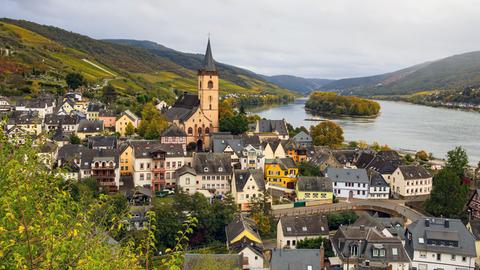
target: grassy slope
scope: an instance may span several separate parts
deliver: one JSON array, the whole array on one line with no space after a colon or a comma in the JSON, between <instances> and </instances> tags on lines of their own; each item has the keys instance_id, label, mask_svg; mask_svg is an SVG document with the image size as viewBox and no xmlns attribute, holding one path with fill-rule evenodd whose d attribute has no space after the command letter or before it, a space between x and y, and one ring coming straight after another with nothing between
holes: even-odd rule
<instances>
[{"instance_id":1,"label":"grassy slope","mask_svg":"<svg viewBox=\"0 0 480 270\"><path fill-rule=\"evenodd\" d=\"M15 56L5 60L0 57L0 66L13 67L11 73L29 71L34 67L40 70L53 70L63 76L67 73L73 71L82 73L91 83L101 84L103 79L110 79L112 84L120 90L122 96L127 97L142 93L172 101L174 97L173 90L196 91L196 71L174 62L167 57L163 57L146 49L101 41L50 26L41 25L26 21L3 19L0 22L0 41L9 40L8 44L18 52ZM242 93L246 94L263 93L272 93L280 95L293 95L292 92L252 76L246 70L246 74L235 74L234 81L228 80L220 73L221 77L220 86L223 93ZM110 74L82 60L87 59L91 62L113 73L119 75L115 78Z\"/></svg>"}]
</instances>

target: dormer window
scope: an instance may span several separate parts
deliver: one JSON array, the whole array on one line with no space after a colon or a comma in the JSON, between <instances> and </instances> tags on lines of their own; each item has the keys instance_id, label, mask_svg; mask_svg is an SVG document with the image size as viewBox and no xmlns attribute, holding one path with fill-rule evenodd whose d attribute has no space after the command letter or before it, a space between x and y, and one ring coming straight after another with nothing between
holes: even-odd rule
<instances>
[{"instance_id":1,"label":"dormer window","mask_svg":"<svg viewBox=\"0 0 480 270\"><path fill-rule=\"evenodd\" d=\"M204 172L208 172L209 171L207 166L206 168L205 166L204 171Z\"/></svg>"},{"instance_id":2,"label":"dormer window","mask_svg":"<svg viewBox=\"0 0 480 270\"><path fill-rule=\"evenodd\" d=\"M302 231L306 232L307 231L307 227L302 227Z\"/></svg>"},{"instance_id":3,"label":"dormer window","mask_svg":"<svg viewBox=\"0 0 480 270\"><path fill-rule=\"evenodd\" d=\"M221 168L220 166L218 169L219 172L222 172L223 170L222 166Z\"/></svg>"},{"instance_id":4,"label":"dormer window","mask_svg":"<svg viewBox=\"0 0 480 270\"><path fill-rule=\"evenodd\" d=\"M292 228L290 227L285 228L287 229L287 232L291 232L292 230Z\"/></svg>"}]
</instances>

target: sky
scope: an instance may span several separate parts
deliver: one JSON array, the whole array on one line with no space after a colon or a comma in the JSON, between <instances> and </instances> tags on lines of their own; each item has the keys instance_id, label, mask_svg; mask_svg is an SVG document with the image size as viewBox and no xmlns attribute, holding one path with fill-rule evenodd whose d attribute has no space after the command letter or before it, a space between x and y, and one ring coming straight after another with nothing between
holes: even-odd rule
<instances>
[{"instance_id":1,"label":"sky","mask_svg":"<svg viewBox=\"0 0 480 270\"><path fill-rule=\"evenodd\" d=\"M0 17L24 19L43 24L51 25L99 39L106 38L123 38L153 41L168 47L185 52L204 53L207 38L210 33L214 57L216 61L242 67L266 75L286 74L306 77L333 79L373 75L393 71L413 65L466 52L480 50L480 17L478 13L480 6L478 0L277 0L64 0L0 0Z\"/></svg>"}]
</instances>

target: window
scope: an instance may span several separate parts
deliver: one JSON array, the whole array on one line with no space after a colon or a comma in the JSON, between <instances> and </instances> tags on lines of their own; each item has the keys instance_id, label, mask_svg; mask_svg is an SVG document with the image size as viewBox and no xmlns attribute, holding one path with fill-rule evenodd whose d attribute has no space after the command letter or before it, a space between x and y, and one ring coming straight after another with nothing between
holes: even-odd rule
<instances>
[{"instance_id":1,"label":"window","mask_svg":"<svg viewBox=\"0 0 480 270\"><path fill-rule=\"evenodd\" d=\"M350 248L350 252L351 256L357 256L358 254L358 246L356 245L352 245Z\"/></svg>"},{"instance_id":2,"label":"window","mask_svg":"<svg viewBox=\"0 0 480 270\"><path fill-rule=\"evenodd\" d=\"M441 260L441 255L442 254L438 253L436 255L436 260L439 261Z\"/></svg>"},{"instance_id":3,"label":"window","mask_svg":"<svg viewBox=\"0 0 480 270\"><path fill-rule=\"evenodd\" d=\"M189 127L188 130L188 134L191 134L189 135L193 134L193 130L192 127Z\"/></svg>"},{"instance_id":4,"label":"window","mask_svg":"<svg viewBox=\"0 0 480 270\"><path fill-rule=\"evenodd\" d=\"M202 129L200 126L198 129L198 135L202 135Z\"/></svg>"},{"instance_id":5,"label":"window","mask_svg":"<svg viewBox=\"0 0 480 270\"><path fill-rule=\"evenodd\" d=\"M208 134L210 133L210 131L209 127L206 127L205 129L205 133ZM211 110L211 106L210 104L210 108Z\"/></svg>"},{"instance_id":6,"label":"window","mask_svg":"<svg viewBox=\"0 0 480 270\"><path fill-rule=\"evenodd\" d=\"M292 246L295 246L296 244L296 240L292 240Z\"/></svg>"},{"instance_id":7,"label":"window","mask_svg":"<svg viewBox=\"0 0 480 270\"><path fill-rule=\"evenodd\" d=\"M392 248L392 255L396 256L397 254L398 256L398 249L396 248Z\"/></svg>"},{"instance_id":8,"label":"window","mask_svg":"<svg viewBox=\"0 0 480 270\"><path fill-rule=\"evenodd\" d=\"M455 261L456 257L453 253L451 256L451 260L454 261Z\"/></svg>"},{"instance_id":9,"label":"window","mask_svg":"<svg viewBox=\"0 0 480 270\"><path fill-rule=\"evenodd\" d=\"M290 246L290 240L287 240L287 246Z\"/></svg>"},{"instance_id":10,"label":"window","mask_svg":"<svg viewBox=\"0 0 480 270\"><path fill-rule=\"evenodd\" d=\"M190 179L188 176L186 179L186 185L190 185Z\"/></svg>"},{"instance_id":11,"label":"window","mask_svg":"<svg viewBox=\"0 0 480 270\"><path fill-rule=\"evenodd\" d=\"M140 163L140 169L144 169L144 163Z\"/></svg>"},{"instance_id":12,"label":"window","mask_svg":"<svg viewBox=\"0 0 480 270\"><path fill-rule=\"evenodd\" d=\"M467 258L468 257L463 256L465 257L462 257L462 262L466 262Z\"/></svg>"},{"instance_id":13,"label":"window","mask_svg":"<svg viewBox=\"0 0 480 270\"><path fill-rule=\"evenodd\" d=\"M213 88L213 81L209 80L211 81L208 81L208 88L211 89Z\"/></svg>"},{"instance_id":14,"label":"window","mask_svg":"<svg viewBox=\"0 0 480 270\"><path fill-rule=\"evenodd\" d=\"M144 175L142 172L140 175L140 180L143 181L144 179Z\"/></svg>"},{"instance_id":15,"label":"window","mask_svg":"<svg viewBox=\"0 0 480 270\"><path fill-rule=\"evenodd\" d=\"M425 251L420 251L420 258L426 258L427 254L427 252Z\"/></svg>"}]
</instances>

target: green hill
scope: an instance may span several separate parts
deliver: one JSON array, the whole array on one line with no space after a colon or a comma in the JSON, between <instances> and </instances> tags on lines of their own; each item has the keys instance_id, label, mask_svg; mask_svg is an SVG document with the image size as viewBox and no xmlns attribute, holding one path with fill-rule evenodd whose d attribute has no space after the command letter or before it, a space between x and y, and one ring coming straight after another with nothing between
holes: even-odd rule
<instances>
[{"instance_id":1,"label":"green hill","mask_svg":"<svg viewBox=\"0 0 480 270\"><path fill-rule=\"evenodd\" d=\"M333 90L348 94L362 95L366 96L381 95L400 95L413 93L423 91L435 91L461 90L466 87L480 84L480 52L472 52L463 54L456 55L435 61L425 63L394 72L390 73L367 77L353 78L338 80L323 86L322 90Z\"/></svg>"},{"instance_id":2,"label":"green hill","mask_svg":"<svg viewBox=\"0 0 480 270\"><path fill-rule=\"evenodd\" d=\"M59 91L65 86L64 79L65 75L70 72L80 72L91 85L99 89L108 82L116 88L119 95L118 102L128 104L138 96L157 97L171 102L175 99L174 91L196 91L196 73L203 55L183 53L167 48L152 42L141 42L155 47L141 46L133 43L117 42L98 40L51 26L42 25L27 21L7 19L0 19L0 49L9 49L12 53L8 56L0 56L0 95L16 96L38 94L39 89L46 89L51 92ZM291 96L296 94L265 80L260 76L252 72L231 66L219 63L219 70L221 78L220 86L222 93L255 94L269 93L280 96L286 95ZM199 47L205 46L201 43Z\"/></svg>"},{"instance_id":3,"label":"green hill","mask_svg":"<svg viewBox=\"0 0 480 270\"><path fill-rule=\"evenodd\" d=\"M307 94L314 90L321 88L322 86L332 82L334 80L324 79L306 78L289 75L276 75L274 76L263 76L267 81L271 82L280 86L303 94Z\"/></svg>"}]
</instances>

